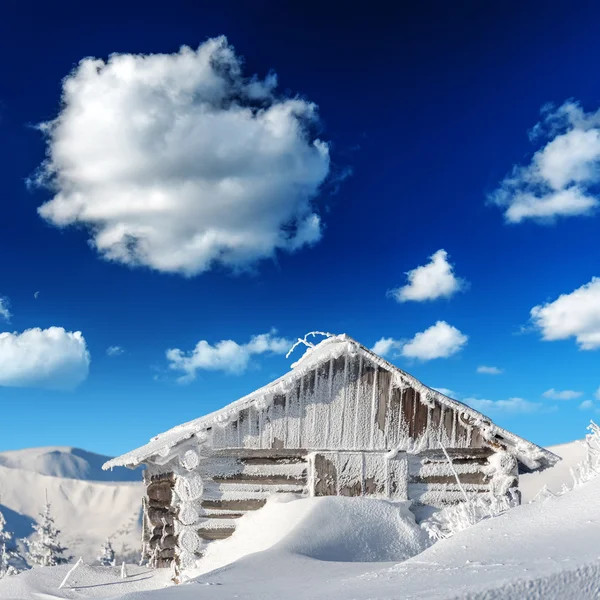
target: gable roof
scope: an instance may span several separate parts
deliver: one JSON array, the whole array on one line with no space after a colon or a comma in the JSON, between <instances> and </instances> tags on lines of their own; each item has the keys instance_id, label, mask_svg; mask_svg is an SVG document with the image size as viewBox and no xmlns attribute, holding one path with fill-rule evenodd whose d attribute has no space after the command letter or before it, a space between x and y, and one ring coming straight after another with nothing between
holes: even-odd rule
<instances>
[{"instance_id":1,"label":"gable roof","mask_svg":"<svg viewBox=\"0 0 600 600\"><path fill-rule=\"evenodd\" d=\"M159 460L168 456L172 448L194 436L201 438L212 426L224 426L232 420L237 418L238 413L252 405L260 409L266 407L273 399L275 395L284 394L291 390L296 382L319 364L339 357L347 352L361 354L372 362L392 373L393 385L397 387L411 387L419 392L423 401L435 402L458 411L468 417L480 430L486 439L500 441L523 465L532 470L544 469L558 462L560 458L547 450L493 424L491 420L469 406L426 386L409 374L390 363L347 335L343 334L327 338L314 347L309 347L301 359L292 365L291 370L281 377L217 411L175 427L154 437L145 445L113 459L102 465L105 470L118 466L135 467L155 457Z\"/></svg>"}]
</instances>

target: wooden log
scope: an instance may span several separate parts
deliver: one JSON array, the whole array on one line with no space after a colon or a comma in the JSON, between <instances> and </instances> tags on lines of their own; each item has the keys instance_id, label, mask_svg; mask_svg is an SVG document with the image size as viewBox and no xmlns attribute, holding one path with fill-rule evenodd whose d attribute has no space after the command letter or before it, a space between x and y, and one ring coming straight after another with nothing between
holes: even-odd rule
<instances>
[{"instance_id":1,"label":"wooden log","mask_svg":"<svg viewBox=\"0 0 600 600\"><path fill-rule=\"evenodd\" d=\"M456 479L454 475L432 475L426 476L412 475L409 479L409 483L438 484L456 484ZM459 473L459 482L467 484L487 484L489 480L482 471L475 473Z\"/></svg>"},{"instance_id":2,"label":"wooden log","mask_svg":"<svg viewBox=\"0 0 600 600\"><path fill-rule=\"evenodd\" d=\"M488 447L482 447L480 448L446 448L446 451L453 461L460 459L472 459L481 458L485 459L493 454L494 450ZM421 452L414 456L432 461L448 461L443 451L439 449L429 449Z\"/></svg>"},{"instance_id":3,"label":"wooden log","mask_svg":"<svg viewBox=\"0 0 600 600\"><path fill-rule=\"evenodd\" d=\"M219 540L225 539L231 536L234 532L236 528L232 528L228 529L200 529L196 532L200 538L208 541Z\"/></svg>"},{"instance_id":4,"label":"wooden log","mask_svg":"<svg viewBox=\"0 0 600 600\"><path fill-rule=\"evenodd\" d=\"M155 526L152 531L151 535L152 537L157 536L161 537L164 531L167 535L171 535L174 534L174 525L167 524L166 526L162 526L162 524L159 526Z\"/></svg>"},{"instance_id":5,"label":"wooden log","mask_svg":"<svg viewBox=\"0 0 600 600\"><path fill-rule=\"evenodd\" d=\"M164 537L164 539L162 535L155 535L149 540L149 544L151 548L159 547L159 550L168 549L174 549L177 545L177 538L173 535L168 535Z\"/></svg>"},{"instance_id":6,"label":"wooden log","mask_svg":"<svg viewBox=\"0 0 600 600\"><path fill-rule=\"evenodd\" d=\"M266 504L266 499L248 499L246 500L202 500L201 506L205 508L242 511L257 510Z\"/></svg>"},{"instance_id":7,"label":"wooden log","mask_svg":"<svg viewBox=\"0 0 600 600\"><path fill-rule=\"evenodd\" d=\"M253 475L242 473L225 476L216 476L211 479L216 483L221 484L246 484L269 485L294 484L306 485L306 476L301 477L280 475Z\"/></svg>"},{"instance_id":8,"label":"wooden log","mask_svg":"<svg viewBox=\"0 0 600 600\"><path fill-rule=\"evenodd\" d=\"M163 525L163 518L169 525L173 525L174 519L174 514L169 510L164 508L160 508L148 507L148 518L151 524L155 526Z\"/></svg>"},{"instance_id":9,"label":"wooden log","mask_svg":"<svg viewBox=\"0 0 600 600\"><path fill-rule=\"evenodd\" d=\"M173 557L169 558L160 558L156 559L155 564L155 568L161 569L164 568L170 568L173 560Z\"/></svg>"},{"instance_id":10,"label":"wooden log","mask_svg":"<svg viewBox=\"0 0 600 600\"><path fill-rule=\"evenodd\" d=\"M175 479L175 474L172 472L164 472L166 473L162 473L156 474L151 476L150 480L152 483L162 481L170 481L174 483Z\"/></svg>"},{"instance_id":11,"label":"wooden log","mask_svg":"<svg viewBox=\"0 0 600 600\"><path fill-rule=\"evenodd\" d=\"M208 519L237 519L243 516L244 514L243 512L235 513L213 513L203 514L201 518Z\"/></svg>"},{"instance_id":12,"label":"wooden log","mask_svg":"<svg viewBox=\"0 0 600 600\"><path fill-rule=\"evenodd\" d=\"M256 459L271 460L278 462L287 459L303 459L309 452L304 449L278 449L241 448L237 449L219 449L214 452L214 456L223 457L233 457L238 458L243 462ZM260 463L252 463L255 464L262 464Z\"/></svg>"},{"instance_id":13,"label":"wooden log","mask_svg":"<svg viewBox=\"0 0 600 600\"><path fill-rule=\"evenodd\" d=\"M165 505L170 505L172 497L172 492L173 482L169 480L165 480L163 481L153 482L148 486L147 493L148 497L151 501L158 502Z\"/></svg>"}]
</instances>

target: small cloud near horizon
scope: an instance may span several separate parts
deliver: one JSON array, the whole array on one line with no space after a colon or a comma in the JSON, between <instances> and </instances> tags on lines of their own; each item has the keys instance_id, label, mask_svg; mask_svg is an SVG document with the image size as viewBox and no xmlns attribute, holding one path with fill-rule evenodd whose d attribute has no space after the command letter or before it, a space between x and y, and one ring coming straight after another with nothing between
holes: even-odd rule
<instances>
[{"instance_id":1,"label":"small cloud near horizon","mask_svg":"<svg viewBox=\"0 0 600 600\"><path fill-rule=\"evenodd\" d=\"M482 374L497 375L501 374L505 371L504 370L494 366L488 366L482 365L477 367L476 372Z\"/></svg>"},{"instance_id":2,"label":"small cloud near horizon","mask_svg":"<svg viewBox=\"0 0 600 600\"><path fill-rule=\"evenodd\" d=\"M543 397L555 400L571 400L579 398L583 395L583 392L570 390L557 390L552 388L542 393Z\"/></svg>"}]
</instances>

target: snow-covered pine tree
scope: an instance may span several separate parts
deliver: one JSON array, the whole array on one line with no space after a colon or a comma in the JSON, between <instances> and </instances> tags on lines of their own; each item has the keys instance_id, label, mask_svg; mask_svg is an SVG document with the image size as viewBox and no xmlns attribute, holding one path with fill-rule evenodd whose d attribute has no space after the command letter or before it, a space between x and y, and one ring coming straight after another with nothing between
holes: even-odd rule
<instances>
[{"instance_id":1,"label":"snow-covered pine tree","mask_svg":"<svg viewBox=\"0 0 600 600\"><path fill-rule=\"evenodd\" d=\"M13 537L12 533L6 530L6 521L4 516L0 510L0 579L19 572L18 564L22 563L22 558L16 548L12 549L13 543Z\"/></svg>"},{"instance_id":2,"label":"snow-covered pine tree","mask_svg":"<svg viewBox=\"0 0 600 600\"><path fill-rule=\"evenodd\" d=\"M101 553L98 559L101 566L112 567L116 565L115 557L115 553L109 538L107 538L105 543L102 544L101 549Z\"/></svg>"},{"instance_id":3,"label":"snow-covered pine tree","mask_svg":"<svg viewBox=\"0 0 600 600\"><path fill-rule=\"evenodd\" d=\"M575 488L600 475L600 426L591 420L587 429L590 433L587 434L584 441L586 452L586 456L571 472L574 482Z\"/></svg>"},{"instance_id":4,"label":"snow-covered pine tree","mask_svg":"<svg viewBox=\"0 0 600 600\"><path fill-rule=\"evenodd\" d=\"M68 563L73 557L64 555L67 548L61 545L58 539L60 532L55 526L54 519L51 514L51 505L46 496L44 511L40 513L41 519L40 523L32 526L37 535L33 540L25 540L28 550L27 560L34 566L54 566Z\"/></svg>"}]
</instances>

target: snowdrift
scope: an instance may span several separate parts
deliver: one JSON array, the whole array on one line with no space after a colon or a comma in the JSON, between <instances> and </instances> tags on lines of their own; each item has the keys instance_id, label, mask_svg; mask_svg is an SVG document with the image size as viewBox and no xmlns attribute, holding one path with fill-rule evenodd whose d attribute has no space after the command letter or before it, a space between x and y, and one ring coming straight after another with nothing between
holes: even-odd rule
<instances>
[{"instance_id":1,"label":"snowdrift","mask_svg":"<svg viewBox=\"0 0 600 600\"><path fill-rule=\"evenodd\" d=\"M237 597L241 599L274 600L282 597L321 600L370 600L394 598L427 599L503 599L526 598L530 600L588 600L600 598L600 567L598 548L600 536L600 477L562 496L518 507L499 517L485 521L448 539L437 543L412 558L391 567L382 568L372 564L369 571L364 563L337 563L333 569L326 563L283 551L283 542L261 553L246 557L227 567L198 577L198 583L211 586L202 590L202 597L210 600ZM193 598L181 589L178 594L159 596L149 592L136 598L147 600L162 598ZM306 586L306 577L310 578L311 586Z\"/></svg>"},{"instance_id":2,"label":"snowdrift","mask_svg":"<svg viewBox=\"0 0 600 600\"><path fill-rule=\"evenodd\" d=\"M292 495L271 498L261 510L247 514L238 521L235 532L230 538L210 544L196 574L207 572L231 563L245 556L271 548L274 553L281 554L297 555L321 561L354 562L398 562L422 552L430 543L428 536L415 524L414 515L408 510L409 503L394 503L383 500L362 498L328 497L295 499Z\"/></svg>"}]
</instances>

